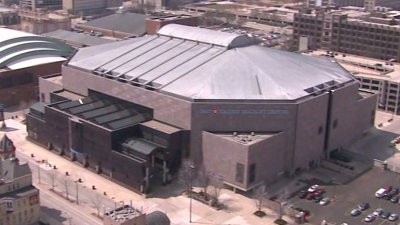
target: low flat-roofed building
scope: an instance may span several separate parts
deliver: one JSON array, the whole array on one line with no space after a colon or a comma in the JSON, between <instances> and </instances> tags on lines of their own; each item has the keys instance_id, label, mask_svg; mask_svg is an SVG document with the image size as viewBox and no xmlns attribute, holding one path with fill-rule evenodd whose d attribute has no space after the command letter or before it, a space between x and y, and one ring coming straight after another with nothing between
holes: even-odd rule
<instances>
[{"instance_id":1,"label":"low flat-roofed building","mask_svg":"<svg viewBox=\"0 0 400 225\"><path fill-rule=\"evenodd\" d=\"M87 23L79 23L75 25L75 29L90 33L103 35L120 39L132 37L136 37L143 36L146 32L146 20L147 16L143 14L133 13L122 11L117 13L86 22Z\"/></svg>"},{"instance_id":2,"label":"low flat-roofed building","mask_svg":"<svg viewBox=\"0 0 400 225\"><path fill-rule=\"evenodd\" d=\"M71 47L78 48L97 45L108 43L112 42L112 40L99 37L85 33L78 33L73 31L63 30L62 29L51 32L42 34L44 36L56 39L65 43L71 46Z\"/></svg>"}]
</instances>

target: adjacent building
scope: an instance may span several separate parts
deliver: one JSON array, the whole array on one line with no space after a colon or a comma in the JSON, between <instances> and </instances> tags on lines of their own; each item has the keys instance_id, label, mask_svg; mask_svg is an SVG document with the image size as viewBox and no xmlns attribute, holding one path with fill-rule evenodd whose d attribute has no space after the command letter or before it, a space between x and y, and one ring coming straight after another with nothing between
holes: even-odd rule
<instances>
[{"instance_id":1,"label":"adjacent building","mask_svg":"<svg viewBox=\"0 0 400 225\"><path fill-rule=\"evenodd\" d=\"M22 31L31 33L36 34L41 34L51 32L60 29L68 30L71 29L71 19L70 15L57 11L48 12L46 11L36 11L21 9L17 12L20 17L21 23L20 27Z\"/></svg>"},{"instance_id":2,"label":"adjacent building","mask_svg":"<svg viewBox=\"0 0 400 225\"><path fill-rule=\"evenodd\" d=\"M19 28L20 18L16 9L8 8L0 6L0 26L4 27L13 28Z\"/></svg>"},{"instance_id":3,"label":"adjacent building","mask_svg":"<svg viewBox=\"0 0 400 225\"><path fill-rule=\"evenodd\" d=\"M9 106L32 102L37 100L39 95L38 81L38 77L51 74L60 73L61 69L61 64L66 61L67 57L72 54L72 48L61 42L51 39L19 31L4 28L0 28L0 80L0 102Z\"/></svg>"},{"instance_id":4,"label":"adjacent building","mask_svg":"<svg viewBox=\"0 0 400 225\"><path fill-rule=\"evenodd\" d=\"M368 91L378 93L378 99L377 108L383 111L396 114L400 114L400 65L397 63L380 60L335 52L335 53L318 50L307 53L316 56L321 56L328 57L335 60L347 70L351 72L361 83L360 89Z\"/></svg>"},{"instance_id":5,"label":"adjacent building","mask_svg":"<svg viewBox=\"0 0 400 225\"><path fill-rule=\"evenodd\" d=\"M30 10L35 11L40 9L43 10L53 10L62 9L63 1L64 0L20 0L19 3L19 4L21 8Z\"/></svg>"},{"instance_id":6,"label":"adjacent building","mask_svg":"<svg viewBox=\"0 0 400 225\"><path fill-rule=\"evenodd\" d=\"M147 16L143 14L132 13L124 11L120 11L117 13L113 14L83 23L76 24L74 28L77 30L79 30L96 35L112 37L118 39L142 36L146 33L146 20Z\"/></svg>"},{"instance_id":7,"label":"adjacent building","mask_svg":"<svg viewBox=\"0 0 400 225\"><path fill-rule=\"evenodd\" d=\"M122 206L111 209L104 214L103 219L103 224L106 225L170 225L170 221L167 215L159 211L155 211L147 215L143 213L139 210L134 208L130 205L122 205Z\"/></svg>"},{"instance_id":8,"label":"adjacent building","mask_svg":"<svg viewBox=\"0 0 400 225\"><path fill-rule=\"evenodd\" d=\"M307 38L309 49L324 49L332 51L352 54L380 59L387 60L394 59L400 61L400 44L399 46L400 27L397 22L400 13L396 11L379 13L372 15L368 12L353 9L349 10L328 10L322 9L320 10L306 10L303 12L295 14L293 30L294 45L298 46L302 39Z\"/></svg>"},{"instance_id":9,"label":"adjacent building","mask_svg":"<svg viewBox=\"0 0 400 225\"><path fill-rule=\"evenodd\" d=\"M123 41L80 49L62 68L62 86L46 80L41 88L44 96L50 96L50 104L37 103L27 115L28 138L52 150L142 192L150 191L154 184L162 182L167 183L179 168L182 159L190 157L199 168L202 163L206 169L222 176L225 184L241 190L248 191L259 185L272 183L284 175L318 166L320 161L330 157L330 153L346 147L373 126L377 99L374 93L359 91L360 84L358 80L337 63L329 60L257 46L249 36L173 24L169 24L160 29L157 34Z\"/></svg>"},{"instance_id":10,"label":"adjacent building","mask_svg":"<svg viewBox=\"0 0 400 225\"><path fill-rule=\"evenodd\" d=\"M123 0L62 0L63 2L63 9L68 11L68 12L73 14L76 15L84 16L94 14L103 13L105 9L115 7L119 7L123 5Z\"/></svg>"},{"instance_id":11,"label":"adjacent building","mask_svg":"<svg viewBox=\"0 0 400 225\"><path fill-rule=\"evenodd\" d=\"M15 148L11 140L5 135L0 140L0 172L2 176L0 180L0 224L15 225L29 225L39 223L40 208L39 199L39 190L32 186L32 174L27 163L21 165L16 157L15 159Z\"/></svg>"}]
</instances>

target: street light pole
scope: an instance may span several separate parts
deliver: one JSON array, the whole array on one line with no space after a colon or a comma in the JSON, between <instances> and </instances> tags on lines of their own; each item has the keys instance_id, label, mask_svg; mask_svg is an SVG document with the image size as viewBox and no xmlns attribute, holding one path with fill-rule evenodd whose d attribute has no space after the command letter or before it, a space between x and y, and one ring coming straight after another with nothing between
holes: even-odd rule
<instances>
[{"instance_id":1,"label":"street light pole","mask_svg":"<svg viewBox=\"0 0 400 225\"><path fill-rule=\"evenodd\" d=\"M37 169L38 167L38 183L41 184L41 180L40 169L40 165L39 163Z\"/></svg>"},{"instance_id":2,"label":"street light pole","mask_svg":"<svg viewBox=\"0 0 400 225\"><path fill-rule=\"evenodd\" d=\"M192 172L195 167L193 166L195 165L190 165L190 191L189 189L190 193L190 200L189 215L189 222L192 223L192 187L193 189L192 185L193 187L192 182Z\"/></svg>"},{"instance_id":3,"label":"street light pole","mask_svg":"<svg viewBox=\"0 0 400 225\"><path fill-rule=\"evenodd\" d=\"M75 181L76 187L76 202L79 206L78 193L78 181L79 180Z\"/></svg>"}]
</instances>

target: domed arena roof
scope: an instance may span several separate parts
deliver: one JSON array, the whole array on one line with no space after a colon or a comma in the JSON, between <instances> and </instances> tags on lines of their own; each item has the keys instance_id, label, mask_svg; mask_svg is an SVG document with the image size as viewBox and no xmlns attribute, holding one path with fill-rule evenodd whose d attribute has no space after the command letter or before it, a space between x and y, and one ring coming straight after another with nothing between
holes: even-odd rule
<instances>
[{"instance_id":1,"label":"domed arena roof","mask_svg":"<svg viewBox=\"0 0 400 225\"><path fill-rule=\"evenodd\" d=\"M97 75L133 85L195 101L210 100L294 100L326 91L356 80L350 73L333 60L315 57L258 46L250 38L246 36L174 24L163 26L157 35L143 37L81 49L71 58L68 65L85 70Z\"/></svg>"},{"instance_id":2,"label":"domed arena roof","mask_svg":"<svg viewBox=\"0 0 400 225\"><path fill-rule=\"evenodd\" d=\"M72 54L73 49L67 45L54 39L52 39L28 33L5 28L0 28L0 69L3 68L16 69L38 65L48 63L67 60L65 58Z\"/></svg>"},{"instance_id":3,"label":"domed arena roof","mask_svg":"<svg viewBox=\"0 0 400 225\"><path fill-rule=\"evenodd\" d=\"M147 215L146 220L147 221L147 225L170 225L170 221L168 217L165 213L159 211L155 211Z\"/></svg>"}]
</instances>

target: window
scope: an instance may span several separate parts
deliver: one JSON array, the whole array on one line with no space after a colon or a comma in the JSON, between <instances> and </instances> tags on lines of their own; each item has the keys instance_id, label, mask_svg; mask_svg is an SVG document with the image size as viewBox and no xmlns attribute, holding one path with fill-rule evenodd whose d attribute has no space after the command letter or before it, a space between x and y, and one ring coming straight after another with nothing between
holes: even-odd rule
<instances>
[{"instance_id":1,"label":"window","mask_svg":"<svg viewBox=\"0 0 400 225\"><path fill-rule=\"evenodd\" d=\"M249 176L248 183L251 183L255 181L256 175L255 177L256 173L256 163L255 165L254 163L250 165L249 170Z\"/></svg>"},{"instance_id":2,"label":"window","mask_svg":"<svg viewBox=\"0 0 400 225\"><path fill-rule=\"evenodd\" d=\"M336 128L338 124L338 120L336 118L333 122L333 128Z\"/></svg>"},{"instance_id":3,"label":"window","mask_svg":"<svg viewBox=\"0 0 400 225\"><path fill-rule=\"evenodd\" d=\"M323 131L323 126L319 126L318 130L318 134L321 134Z\"/></svg>"},{"instance_id":4,"label":"window","mask_svg":"<svg viewBox=\"0 0 400 225\"><path fill-rule=\"evenodd\" d=\"M240 163L237 163L236 166L236 176L235 181L241 183L243 183L244 179L244 165Z\"/></svg>"}]
</instances>

